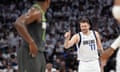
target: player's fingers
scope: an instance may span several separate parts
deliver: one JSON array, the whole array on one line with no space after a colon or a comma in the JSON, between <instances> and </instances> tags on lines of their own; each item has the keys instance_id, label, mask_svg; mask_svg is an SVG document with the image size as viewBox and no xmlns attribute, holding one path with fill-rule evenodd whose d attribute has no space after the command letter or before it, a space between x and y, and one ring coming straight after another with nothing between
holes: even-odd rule
<instances>
[{"instance_id":1,"label":"player's fingers","mask_svg":"<svg viewBox=\"0 0 120 72\"><path fill-rule=\"evenodd\" d=\"M34 54L30 52L29 55L31 55L33 58L36 57L36 54Z\"/></svg>"},{"instance_id":2,"label":"player's fingers","mask_svg":"<svg viewBox=\"0 0 120 72\"><path fill-rule=\"evenodd\" d=\"M34 54L32 54L33 59L35 57L37 56Z\"/></svg>"}]
</instances>

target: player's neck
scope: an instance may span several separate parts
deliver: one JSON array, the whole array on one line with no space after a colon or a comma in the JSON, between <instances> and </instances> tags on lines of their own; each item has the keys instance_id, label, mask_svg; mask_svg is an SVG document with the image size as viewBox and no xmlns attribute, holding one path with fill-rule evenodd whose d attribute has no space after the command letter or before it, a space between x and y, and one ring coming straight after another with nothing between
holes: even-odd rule
<instances>
[{"instance_id":1,"label":"player's neck","mask_svg":"<svg viewBox=\"0 0 120 72\"><path fill-rule=\"evenodd\" d=\"M90 33L89 29L88 31L82 33L85 35L89 35Z\"/></svg>"}]
</instances>

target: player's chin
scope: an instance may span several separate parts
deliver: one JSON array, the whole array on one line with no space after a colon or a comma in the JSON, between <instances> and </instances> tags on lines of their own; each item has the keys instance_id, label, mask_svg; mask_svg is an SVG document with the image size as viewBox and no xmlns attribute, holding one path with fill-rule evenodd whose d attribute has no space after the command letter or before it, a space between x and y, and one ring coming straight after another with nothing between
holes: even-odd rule
<instances>
[{"instance_id":1,"label":"player's chin","mask_svg":"<svg viewBox=\"0 0 120 72\"><path fill-rule=\"evenodd\" d=\"M89 32L87 31L83 31L84 34L85 32L85 34Z\"/></svg>"}]
</instances>

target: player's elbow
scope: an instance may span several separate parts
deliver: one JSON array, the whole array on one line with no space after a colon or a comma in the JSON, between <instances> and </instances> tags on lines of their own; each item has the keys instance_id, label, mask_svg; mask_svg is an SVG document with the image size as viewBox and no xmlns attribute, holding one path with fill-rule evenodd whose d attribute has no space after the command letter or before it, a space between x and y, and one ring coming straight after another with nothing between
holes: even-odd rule
<instances>
[{"instance_id":1,"label":"player's elbow","mask_svg":"<svg viewBox=\"0 0 120 72\"><path fill-rule=\"evenodd\" d=\"M14 22L14 27L17 29L22 28L24 24L21 24L23 23L17 20Z\"/></svg>"}]
</instances>

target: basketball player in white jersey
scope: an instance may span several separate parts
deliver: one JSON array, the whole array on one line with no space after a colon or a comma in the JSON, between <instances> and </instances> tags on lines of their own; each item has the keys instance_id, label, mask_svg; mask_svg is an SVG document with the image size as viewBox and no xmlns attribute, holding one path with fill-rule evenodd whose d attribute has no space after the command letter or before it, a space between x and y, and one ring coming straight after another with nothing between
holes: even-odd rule
<instances>
[{"instance_id":1,"label":"basketball player in white jersey","mask_svg":"<svg viewBox=\"0 0 120 72\"><path fill-rule=\"evenodd\" d=\"M120 48L120 35L112 44L110 47L111 48L109 48L102 53L101 58L100 58L103 64L105 65L110 56L114 53L114 51L118 48ZM112 12L115 19L120 23L120 0L115 0L114 5L112 9ZM120 55L119 57L120 53L119 54L120 51L118 51L117 59L116 58L117 61L116 66L117 64L116 68L116 72L120 72L120 60L117 60L120 59ZM119 49L119 50L120 50L120 49Z\"/></svg>"},{"instance_id":2,"label":"basketball player in white jersey","mask_svg":"<svg viewBox=\"0 0 120 72\"><path fill-rule=\"evenodd\" d=\"M98 32L90 30L90 26L89 21L87 18L84 18L80 20L80 24L81 32L80 32L76 34L71 37L71 33L70 32L66 32L65 35L65 39L64 46L66 49L69 48L75 44L77 45L77 56L79 63L78 72L101 72L100 67L99 61L98 50L102 52L103 50L101 43L101 42Z\"/></svg>"}]
</instances>

